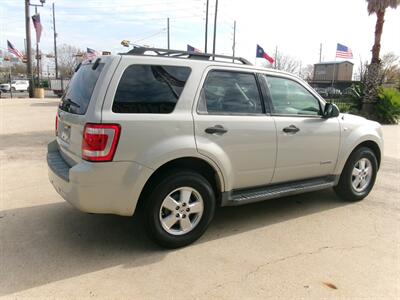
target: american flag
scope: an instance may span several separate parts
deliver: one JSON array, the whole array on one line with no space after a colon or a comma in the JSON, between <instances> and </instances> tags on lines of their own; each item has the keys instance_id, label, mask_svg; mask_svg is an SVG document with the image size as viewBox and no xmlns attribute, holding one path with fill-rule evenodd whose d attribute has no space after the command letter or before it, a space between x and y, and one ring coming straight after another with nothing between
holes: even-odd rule
<instances>
[{"instance_id":1,"label":"american flag","mask_svg":"<svg viewBox=\"0 0 400 300\"><path fill-rule=\"evenodd\" d=\"M19 50L15 48L13 44L9 41L7 40L8 53L9 52L13 54L21 60L23 59L23 55Z\"/></svg>"},{"instance_id":2,"label":"american flag","mask_svg":"<svg viewBox=\"0 0 400 300\"><path fill-rule=\"evenodd\" d=\"M37 43L40 43L40 40L43 27L42 27L40 19L40 15L38 14L34 15L32 17L33 24L36 31L36 39Z\"/></svg>"},{"instance_id":3,"label":"american flag","mask_svg":"<svg viewBox=\"0 0 400 300\"><path fill-rule=\"evenodd\" d=\"M344 45L337 43L336 57L339 58L353 59L353 54L351 49Z\"/></svg>"},{"instance_id":4,"label":"american flag","mask_svg":"<svg viewBox=\"0 0 400 300\"><path fill-rule=\"evenodd\" d=\"M99 54L96 50L89 48L87 48L86 57L87 60L94 60Z\"/></svg>"},{"instance_id":5,"label":"american flag","mask_svg":"<svg viewBox=\"0 0 400 300\"><path fill-rule=\"evenodd\" d=\"M187 45L187 50L188 52L192 52L201 53L202 51L188 44Z\"/></svg>"}]
</instances>

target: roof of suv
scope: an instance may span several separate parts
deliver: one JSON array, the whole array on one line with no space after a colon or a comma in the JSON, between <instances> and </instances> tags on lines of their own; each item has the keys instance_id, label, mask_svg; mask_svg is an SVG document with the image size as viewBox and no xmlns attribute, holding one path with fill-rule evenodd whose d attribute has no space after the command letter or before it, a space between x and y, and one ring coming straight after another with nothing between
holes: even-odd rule
<instances>
[{"instance_id":1,"label":"roof of suv","mask_svg":"<svg viewBox=\"0 0 400 300\"><path fill-rule=\"evenodd\" d=\"M192 52L177 50L172 50L157 48L151 48L139 47L131 50L126 53L118 53L122 56L142 57L158 59L159 58L173 60L179 59L190 60L191 62L195 62L199 64L226 66L244 69L249 69L272 73L292 76L297 77L296 75L283 71L274 69L266 68L261 67L252 65L249 61L241 57L237 57L222 55L215 55L208 53L204 53Z\"/></svg>"}]
</instances>

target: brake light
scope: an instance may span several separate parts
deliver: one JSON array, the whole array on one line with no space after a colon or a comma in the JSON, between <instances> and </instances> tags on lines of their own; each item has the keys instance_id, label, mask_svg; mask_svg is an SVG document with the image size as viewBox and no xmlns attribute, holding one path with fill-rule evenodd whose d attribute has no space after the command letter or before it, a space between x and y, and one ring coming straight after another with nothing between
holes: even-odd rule
<instances>
[{"instance_id":1,"label":"brake light","mask_svg":"<svg viewBox=\"0 0 400 300\"><path fill-rule=\"evenodd\" d=\"M58 134L58 114L56 114L55 123L55 136L59 135Z\"/></svg>"},{"instance_id":2,"label":"brake light","mask_svg":"<svg viewBox=\"0 0 400 300\"><path fill-rule=\"evenodd\" d=\"M95 124L87 123L84 128L82 144L82 158L87 161L100 162L112 161L116 149L120 134L120 126L117 124Z\"/></svg>"}]
</instances>

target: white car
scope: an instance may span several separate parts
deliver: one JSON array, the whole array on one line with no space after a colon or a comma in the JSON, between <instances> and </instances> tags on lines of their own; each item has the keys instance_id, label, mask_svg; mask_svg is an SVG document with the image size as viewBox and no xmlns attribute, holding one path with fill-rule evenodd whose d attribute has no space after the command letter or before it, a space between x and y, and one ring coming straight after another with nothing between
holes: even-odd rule
<instances>
[{"instance_id":1,"label":"white car","mask_svg":"<svg viewBox=\"0 0 400 300\"><path fill-rule=\"evenodd\" d=\"M28 90L29 86L29 81L27 80L13 80L11 83L11 91L16 92L16 91L23 92ZM6 92L10 91L10 84L8 83L4 83L0 85L0 90Z\"/></svg>"},{"instance_id":2,"label":"white car","mask_svg":"<svg viewBox=\"0 0 400 300\"><path fill-rule=\"evenodd\" d=\"M244 59L209 54L160 49L137 48L124 55L99 57L95 61L82 64L74 74L61 100L56 117L56 139L48 145L49 178L58 193L74 206L85 212L114 214L132 216L136 210L142 213L145 228L158 244L172 248L187 245L201 236L213 218L216 206L239 205L334 187L339 196L348 201L358 201L366 197L374 186L383 150L383 138L380 124L355 115L341 114L334 104L328 103L301 79L288 73L253 66Z\"/></svg>"}]
</instances>

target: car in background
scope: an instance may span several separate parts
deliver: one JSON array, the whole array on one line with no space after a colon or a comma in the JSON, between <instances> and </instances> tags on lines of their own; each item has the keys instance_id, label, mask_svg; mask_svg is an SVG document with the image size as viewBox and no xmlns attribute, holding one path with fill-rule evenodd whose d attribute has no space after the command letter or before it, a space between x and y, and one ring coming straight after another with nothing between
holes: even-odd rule
<instances>
[{"instance_id":1,"label":"car in background","mask_svg":"<svg viewBox=\"0 0 400 300\"><path fill-rule=\"evenodd\" d=\"M342 92L340 90L333 87L329 87L327 88L326 89L327 94L328 92L329 97L337 98L341 96L342 96Z\"/></svg>"},{"instance_id":2,"label":"car in background","mask_svg":"<svg viewBox=\"0 0 400 300\"><path fill-rule=\"evenodd\" d=\"M324 88L317 88L319 87L313 89L322 97L325 98L327 98L329 95L326 89Z\"/></svg>"},{"instance_id":3,"label":"car in background","mask_svg":"<svg viewBox=\"0 0 400 300\"><path fill-rule=\"evenodd\" d=\"M27 80L15 80L11 81L11 91L14 92L18 91L21 92L27 91L29 87L29 81ZM9 92L10 90L10 83L4 83L0 85L0 90L2 90L4 92Z\"/></svg>"}]
</instances>

